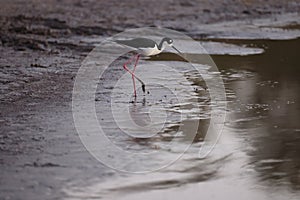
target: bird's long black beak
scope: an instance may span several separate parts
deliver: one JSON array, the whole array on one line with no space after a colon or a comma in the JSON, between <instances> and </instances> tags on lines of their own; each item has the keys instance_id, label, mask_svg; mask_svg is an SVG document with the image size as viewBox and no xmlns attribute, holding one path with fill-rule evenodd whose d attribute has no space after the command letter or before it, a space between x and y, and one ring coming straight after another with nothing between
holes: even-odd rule
<instances>
[{"instance_id":1,"label":"bird's long black beak","mask_svg":"<svg viewBox=\"0 0 300 200\"><path fill-rule=\"evenodd\" d=\"M182 55L182 53L174 46L170 46L178 52L178 53Z\"/></svg>"}]
</instances>

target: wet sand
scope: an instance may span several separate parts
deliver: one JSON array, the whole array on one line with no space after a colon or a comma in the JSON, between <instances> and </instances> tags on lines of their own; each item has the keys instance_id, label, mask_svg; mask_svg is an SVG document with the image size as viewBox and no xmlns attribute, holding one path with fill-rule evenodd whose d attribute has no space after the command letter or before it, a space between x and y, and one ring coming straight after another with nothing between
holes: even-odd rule
<instances>
[{"instance_id":1,"label":"wet sand","mask_svg":"<svg viewBox=\"0 0 300 200\"><path fill-rule=\"evenodd\" d=\"M83 59L101 39L129 28L149 26L161 26L181 31L205 42L209 38L209 42L224 42L241 47L240 41L223 39L219 41L215 38L243 38L258 39L263 37L282 39L299 37L299 14L299 1L270 1L267 6L264 1L251 0L239 1L167 1L162 2L152 1L133 2L105 1L38 1L1 1L0 11L0 32L1 98L0 171L0 196L4 199L60 199L71 197L73 193L92 187L90 194L83 193L82 199L96 196L103 186L97 187L100 181L107 187L106 181L118 181L121 175L102 165L87 152L78 137L73 122L71 104L71 94L75 75ZM274 157L271 153L261 155L254 151L248 152L253 160L244 164L261 173L258 177L264 180L280 180L274 184L281 183L280 175L291 180L292 189L299 190L299 164L295 152L299 152L297 117L299 113L299 97L294 96L299 85L297 77L299 71L292 68L282 71L273 71L273 64L268 69L260 72L260 68L253 68L251 57L225 57L221 55L212 56L218 65L222 66L226 72L234 74L236 62L245 65L242 72L238 71L237 77L250 73L250 77L241 77L268 89L287 82L288 86L283 85L281 96L286 96L286 92L292 96L279 105L290 103L294 111L288 110L273 121L269 116L265 127L286 126L279 123L289 113L293 113L286 128L280 129L270 146L277 145L278 152ZM282 43L271 42L267 41L253 42L249 41L245 43L250 47L264 49L264 45L281 48ZM249 102L253 109L265 109L263 101L259 98ZM248 119L253 116L236 116L237 130L242 130L247 122L237 121L244 117ZM209 171L195 181L206 183L215 173ZM244 81L229 82L229 88L238 93L244 86L235 86ZM273 176L266 165L275 163L278 167ZM283 64L296 66L287 61L295 54L286 54L283 59ZM296 49L298 42L291 40L285 49ZM285 131L289 136L281 146L280 133ZM263 80L251 79L253 71L263 77L267 77ZM258 63L266 63L273 55L266 56L260 60L257 54ZM233 53L222 45L214 49L224 48L219 54ZM255 137L251 142L255 145L265 146ZM269 19L269 22L258 23L255 18ZM294 161L286 165L279 165L285 159ZM161 188L171 188L171 192L177 184L171 184ZM272 128L270 131L259 130L264 133L274 132ZM194 192L195 188L190 188L186 191ZM296 192L288 192L291 198ZM151 199L156 196L144 194ZM253 26L249 34L249 23ZM242 22L230 22L233 20L242 20ZM269 71L272 71L272 77L268 77ZM156 13L156 17L152 17L152 11ZM207 48L215 48L209 43ZM151 10L147 4L154 5ZM146 189L152 188L144 184ZM112 187L118 188L113 182ZM228 23L233 25L228 29ZM235 167L242 163L237 162ZM282 52L275 54L281 56ZM290 12L295 14L285 15ZM290 86L293 91L289 91Z\"/></svg>"}]
</instances>

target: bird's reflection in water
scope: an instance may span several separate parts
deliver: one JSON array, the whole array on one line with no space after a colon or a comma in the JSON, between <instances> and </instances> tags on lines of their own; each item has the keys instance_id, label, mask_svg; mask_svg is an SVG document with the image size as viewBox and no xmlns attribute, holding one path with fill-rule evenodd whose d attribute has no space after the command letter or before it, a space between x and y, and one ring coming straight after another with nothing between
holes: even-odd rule
<instances>
[{"instance_id":1,"label":"bird's reflection in water","mask_svg":"<svg viewBox=\"0 0 300 200\"><path fill-rule=\"evenodd\" d=\"M142 127L143 127L147 126L151 124L151 118L149 115L149 108L146 103L146 99L144 96L141 102L136 101L138 100L133 101L133 103L129 106L129 110L130 116L134 123L139 126Z\"/></svg>"},{"instance_id":2,"label":"bird's reflection in water","mask_svg":"<svg viewBox=\"0 0 300 200\"><path fill-rule=\"evenodd\" d=\"M178 100L175 94L168 88L162 85L156 84L147 84L147 94L143 96L139 95L135 98L133 95L128 107L130 119L136 127L128 127L131 132L133 133L130 140L135 142L141 145L144 145L149 142L160 142L164 141L164 135L172 133L165 132L165 128L178 123L181 118L181 114L178 112L171 111L171 108L178 104ZM136 92L142 92L140 88Z\"/></svg>"}]
</instances>

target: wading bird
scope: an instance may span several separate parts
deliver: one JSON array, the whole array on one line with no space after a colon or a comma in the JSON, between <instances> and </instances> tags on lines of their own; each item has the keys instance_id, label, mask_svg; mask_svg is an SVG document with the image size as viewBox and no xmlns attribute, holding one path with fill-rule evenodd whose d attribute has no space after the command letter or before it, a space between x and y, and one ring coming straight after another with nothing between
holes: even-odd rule
<instances>
[{"instance_id":1,"label":"wading bird","mask_svg":"<svg viewBox=\"0 0 300 200\"><path fill-rule=\"evenodd\" d=\"M135 49L136 55L135 55L123 64L123 68L131 74L132 76L134 91L134 95L136 98L136 90L135 79L137 79L142 85L142 89L144 93L145 91L145 85L143 81L138 77L135 74L136 67L139 60L140 56L146 56L144 57L153 56L159 54L168 46L174 48L180 55L181 53L178 49L173 46L173 40L170 38L166 37L161 40L159 44L152 40L147 38L137 38L129 40L115 40L116 43L124 45L131 47ZM128 69L127 65L131 63L134 59L135 61L134 67L132 71Z\"/></svg>"}]
</instances>

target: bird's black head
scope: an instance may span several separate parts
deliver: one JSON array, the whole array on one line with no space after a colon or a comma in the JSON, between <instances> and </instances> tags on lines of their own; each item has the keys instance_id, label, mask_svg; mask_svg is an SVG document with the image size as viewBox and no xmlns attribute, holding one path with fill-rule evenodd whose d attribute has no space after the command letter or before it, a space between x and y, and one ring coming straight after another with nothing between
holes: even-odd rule
<instances>
[{"instance_id":1,"label":"bird's black head","mask_svg":"<svg viewBox=\"0 0 300 200\"><path fill-rule=\"evenodd\" d=\"M174 49L180 54L182 54L178 49L173 46L173 39L166 37L164 38L163 38L158 46L159 51L160 50L164 50L164 49L166 46L166 44Z\"/></svg>"},{"instance_id":2,"label":"bird's black head","mask_svg":"<svg viewBox=\"0 0 300 200\"><path fill-rule=\"evenodd\" d=\"M173 39L166 37L164 39L163 37L163 42L167 42L166 43L171 46L173 43Z\"/></svg>"}]
</instances>

